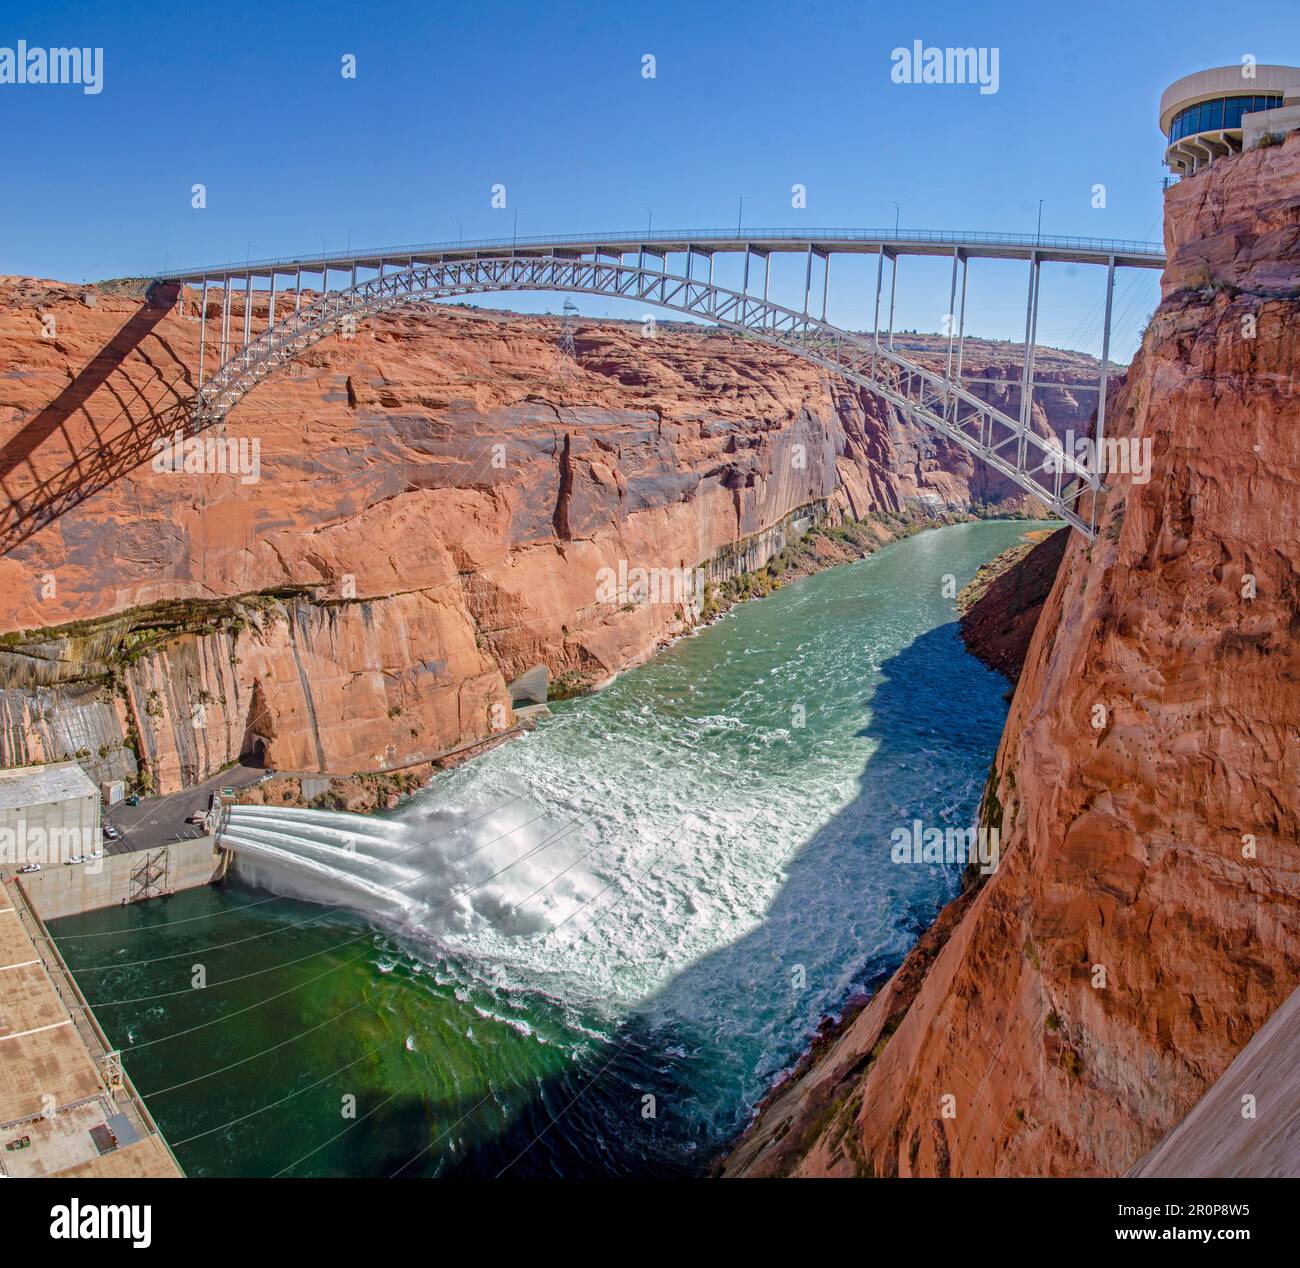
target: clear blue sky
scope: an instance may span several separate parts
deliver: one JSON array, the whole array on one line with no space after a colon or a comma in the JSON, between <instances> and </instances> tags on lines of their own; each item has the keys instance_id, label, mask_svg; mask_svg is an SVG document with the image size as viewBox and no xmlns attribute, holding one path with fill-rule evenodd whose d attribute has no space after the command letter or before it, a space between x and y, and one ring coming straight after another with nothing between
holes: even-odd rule
<instances>
[{"instance_id":1,"label":"clear blue sky","mask_svg":"<svg viewBox=\"0 0 1300 1268\"><path fill-rule=\"evenodd\" d=\"M0 219L5 256L0 271L82 281L214 261L332 249L346 243L376 245L510 234L518 210L520 235L643 227L649 205L657 228L734 225L742 192L746 224L819 227L892 225L897 200L903 227L1033 231L1041 197L1044 233L1159 238L1162 145L1155 118L1159 91L1178 75L1253 53L1262 62L1296 62L1300 34L1295 0L1171 4L1010 0L999 3L744 2L361 4L0 2L0 46L101 45L105 59L103 92L85 96L78 87L0 85L0 131L9 142ZM920 38L928 45L998 47L1000 91L891 83L890 51ZM1023 318L1022 283L1007 275L972 296L972 312L986 333L1015 336ZM1065 279L1059 307L1043 325L1045 342L1087 342L1077 329L1094 297ZM849 265L832 297L832 316L856 326L870 319L855 293L866 277ZM946 305L946 283L935 274L936 298L907 298L898 324L934 330ZM792 183L807 186L807 210L791 209ZM507 185L507 209L490 208L490 187ZM207 185L207 209L190 208L193 183ZM1106 209L1090 207L1094 183L1107 185ZM340 76L344 53L357 56L356 80ZM656 55L657 78L641 77L642 54Z\"/></svg>"}]
</instances>

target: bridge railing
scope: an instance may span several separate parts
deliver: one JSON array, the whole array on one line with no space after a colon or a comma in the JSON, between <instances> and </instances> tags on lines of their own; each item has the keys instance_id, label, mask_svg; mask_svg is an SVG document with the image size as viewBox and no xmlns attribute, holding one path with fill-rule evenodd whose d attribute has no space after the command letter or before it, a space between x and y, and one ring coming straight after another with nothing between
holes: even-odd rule
<instances>
[{"instance_id":1,"label":"bridge railing","mask_svg":"<svg viewBox=\"0 0 1300 1268\"><path fill-rule=\"evenodd\" d=\"M645 233L619 232L474 239L337 251L287 257L271 257L169 271L157 275L161 281L227 273L242 277L252 273L325 265L346 260L389 259L474 252L621 244L630 248L696 244L780 242L825 244L852 243L1003 247L1022 250L1075 251L1150 259L1153 264L1164 261L1163 245L1139 240L977 231L909 230L849 228L741 228L657 230Z\"/></svg>"}]
</instances>

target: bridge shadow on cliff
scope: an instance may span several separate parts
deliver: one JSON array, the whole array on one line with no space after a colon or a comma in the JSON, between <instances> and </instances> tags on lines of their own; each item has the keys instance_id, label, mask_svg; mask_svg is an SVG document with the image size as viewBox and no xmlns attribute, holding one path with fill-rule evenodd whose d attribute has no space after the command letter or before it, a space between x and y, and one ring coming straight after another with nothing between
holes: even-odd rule
<instances>
[{"instance_id":1,"label":"bridge shadow on cliff","mask_svg":"<svg viewBox=\"0 0 1300 1268\"><path fill-rule=\"evenodd\" d=\"M154 440L172 434L187 421L194 389L190 371L156 329L177 301L177 286L155 287L143 305L54 399L24 423L0 451L0 555L6 555L64 513L144 463L154 452ZM174 367L171 373L142 347L150 336ZM128 364L152 374L141 381L128 373Z\"/></svg>"},{"instance_id":2,"label":"bridge shadow on cliff","mask_svg":"<svg viewBox=\"0 0 1300 1268\"><path fill-rule=\"evenodd\" d=\"M760 926L684 968L623 1025L612 1043L537 1087L525 1106L502 1128L499 1107L492 1106L498 1136L442 1161L442 1175L578 1176L701 1175L744 1126L723 1108L740 1086L750 1102L798 1057L821 1017L840 1011L851 998L880 988L958 885L955 867L938 876L922 865L895 865L890 859L890 832L916 818L929 824L971 824L1004 721L1006 679L975 664L973 672L951 675L954 657L968 657L954 622L930 630L884 663L859 736L876 741L852 802L801 845L785 864L783 882ZM937 783L935 757L957 748L966 777L958 790ZM870 855L870 888L860 893L864 855ZM655 1097L655 1117L643 1117L643 1094ZM793 976L802 965L807 986L795 990Z\"/></svg>"}]
</instances>

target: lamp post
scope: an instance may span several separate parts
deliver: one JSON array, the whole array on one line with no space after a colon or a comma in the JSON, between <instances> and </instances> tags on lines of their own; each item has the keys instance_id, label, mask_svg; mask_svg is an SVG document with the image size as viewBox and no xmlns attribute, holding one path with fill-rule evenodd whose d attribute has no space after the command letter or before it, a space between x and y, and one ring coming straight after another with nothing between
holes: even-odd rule
<instances>
[{"instance_id":1,"label":"lamp post","mask_svg":"<svg viewBox=\"0 0 1300 1268\"><path fill-rule=\"evenodd\" d=\"M643 204L642 209L647 211L647 235L651 234L653 213L651 208Z\"/></svg>"},{"instance_id":2,"label":"lamp post","mask_svg":"<svg viewBox=\"0 0 1300 1268\"><path fill-rule=\"evenodd\" d=\"M893 204L896 210L895 221L895 239L898 236L900 215L901 210L898 202L894 200Z\"/></svg>"},{"instance_id":3,"label":"lamp post","mask_svg":"<svg viewBox=\"0 0 1300 1268\"><path fill-rule=\"evenodd\" d=\"M1041 244L1042 211L1045 199L1038 199L1038 216L1036 234L1036 243Z\"/></svg>"},{"instance_id":4,"label":"lamp post","mask_svg":"<svg viewBox=\"0 0 1300 1268\"><path fill-rule=\"evenodd\" d=\"M739 238L741 232L743 213L743 202L750 196L747 194L741 194L739 197L737 224L737 237Z\"/></svg>"}]
</instances>

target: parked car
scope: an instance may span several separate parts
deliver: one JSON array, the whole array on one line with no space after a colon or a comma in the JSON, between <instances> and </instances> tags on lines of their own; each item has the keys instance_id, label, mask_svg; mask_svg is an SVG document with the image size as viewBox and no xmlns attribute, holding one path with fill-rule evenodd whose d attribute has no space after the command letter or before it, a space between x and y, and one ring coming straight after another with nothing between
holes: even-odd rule
<instances>
[{"instance_id":1,"label":"parked car","mask_svg":"<svg viewBox=\"0 0 1300 1268\"><path fill-rule=\"evenodd\" d=\"M112 841L120 840L122 834L120 830L110 823L104 823L102 826L102 833L105 840Z\"/></svg>"},{"instance_id":2,"label":"parked car","mask_svg":"<svg viewBox=\"0 0 1300 1268\"><path fill-rule=\"evenodd\" d=\"M34 862L30 862L21 867L18 871L22 874L27 874L41 871L41 864Z\"/></svg>"},{"instance_id":3,"label":"parked car","mask_svg":"<svg viewBox=\"0 0 1300 1268\"><path fill-rule=\"evenodd\" d=\"M75 865L85 863L85 858L81 855L74 855L64 861L66 865Z\"/></svg>"}]
</instances>

